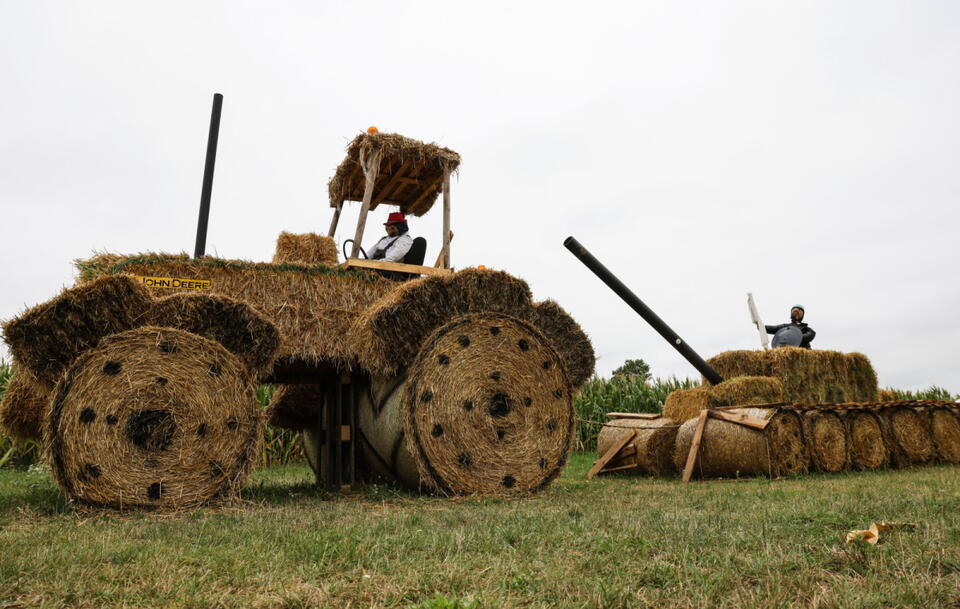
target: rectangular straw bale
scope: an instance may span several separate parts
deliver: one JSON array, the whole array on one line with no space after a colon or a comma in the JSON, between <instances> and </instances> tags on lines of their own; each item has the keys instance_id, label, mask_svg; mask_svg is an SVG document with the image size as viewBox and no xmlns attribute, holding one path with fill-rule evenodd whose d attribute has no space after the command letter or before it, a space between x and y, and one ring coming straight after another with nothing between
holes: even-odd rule
<instances>
[{"instance_id":1,"label":"rectangular straw bale","mask_svg":"<svg viewBox=\"0 0 960 609\"><path fill-rule=\"evenodd\" d=\"M626 445L634 447L635 453L623 459L611 462L609 466L636 465L635 469L625 470L625 473L661 476L676 472L672 458L679 423L670 418L662 417L655 419L613 419L602 427L598 436L598 455L603 455L625 433L635 430L638 434Z\"/></svg>"},{"instance_id":2,"label":"rectangular straw bale","mask_svg":"<svg viewBox=\"0 0 960 609\"><path fill-rule=\"evenodd\" d=\"M312 233L296 234L285 232L281 232L277 240L276 250L272 260L274 264L290 263L309 264L336 264L338 260L338 253L336 244L333 238Z\"/></svg>"},{"instance_id":3,"label":"rectangular straw bale","mask_svg":"<svg viewBox=\"0 0 960 609\"><path fill-rule=\"evenodd\" d=\"M10 437L17 440L41 440L43 435L43 423L45 419L49 403L49 393L23 368L17 366L15 361L14 366L15 372L9 381L0 404L0 428Z\"/></svg>"},{"instance_id":4,"label":"rectangular straw bale","mask_svg":"<svg viewBox=\"0 0 960 609\"><path fill-rule=\"evenodd\" d=\"M708 364L724 378L769 376L763 358L763 351L751 350L735 350L721 353L707 360ZM704 379L703 384L709 384Z\"/></svg>"},{"instance_id":5,"label":"rectangular straw bale","mask_svg":"<svg viewBox=\"0 0 960 609\"><path fill-rule=\"evenodd\" d=\"M663 411L665 416L681 423L696 418L702 410L710 407L711 393L708 386L689 389L681 389L673 391L666 398Z\"/></svg>"},{"instance_id":6,"label":"rectangular straw bale","mask_svg":"<svg viewBox=\"0 0 960 609\"><path fill-rule=\"evenodd\" d=\"M711 394L710 406L727 406L769 404L784 401L784 395L783 386L780 380L772 377L752 376L730 378L719 384L708 388Z\"/></svg>"},{"instance_id":7,"label":"rectangular straw bale","mask_svg":"<svg viewBox=\"0 0 960 609\"><path fill-rule=\"evenodd\" d=\"M298 360L311 364L328 363L347 370L354 365L354 356L347 334L352 322L377 299L399 285L374 273L357 270L343 270L325 265L272 264L210 258L192 259L187 255L143 254L135 256L102 255L86 261L78 261L82 281L103 275L126 274L210 280L211 286L207 293L227 296L250 304L275 325L280 333L280 345L277 355L278 360ZM168 295L181 290L155 288L150 290L156 296Z\"/></svg>"}]
</instances>

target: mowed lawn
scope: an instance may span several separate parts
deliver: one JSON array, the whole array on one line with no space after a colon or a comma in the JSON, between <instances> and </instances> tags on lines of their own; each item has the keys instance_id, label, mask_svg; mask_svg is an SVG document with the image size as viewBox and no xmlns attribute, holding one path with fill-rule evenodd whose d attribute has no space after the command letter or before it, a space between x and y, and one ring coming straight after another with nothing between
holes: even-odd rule
<instances>
[{"instance_id":1,"label":"mowed lawn","mask_svg":"<svg viewBox=\"0 0 960 609\"><path fill-rule=\"evenodd\" d=\"M258 471L241 500L224 507L174 515L82 515L68 509L46 471L0 471L0 607L504 607L960 607L960 466L942 466L830 476L816 475L776 481L702 482L683 485L673 479L606 478L588 482L583 479L593 455L577 455L561 479L541 495L513 500L419 497L381 486L346 496L331 496L315 490L307 467L291 466ZM884 532L878 546L844 544L845 533L877 521L916 523L916 529Z\"/></svg>"}]
</instances>

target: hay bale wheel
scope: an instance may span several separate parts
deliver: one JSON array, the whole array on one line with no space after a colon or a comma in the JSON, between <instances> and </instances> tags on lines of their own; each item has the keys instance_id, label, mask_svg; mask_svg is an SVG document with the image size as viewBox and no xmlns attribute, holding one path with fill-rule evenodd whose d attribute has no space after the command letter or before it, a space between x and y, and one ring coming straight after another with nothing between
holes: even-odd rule
<instances>
[{"instance_id":1,"label":"hay bale wheel","mask_svg":"<svg viewBox=\"0 0 960 609\"><path fill-rule=\"evenodd\" d=\"M808 468L808 456L803 438L801 421L797 413L776 408L746 407L726 410L731 413L739 413L771 421L763 431L729 422L711 418L707 420L703 433L695 473L703 477L780 476L805 472ZM696 418L691 419L682 425L678 431L674 456L675 467L681 471L686 463L697 422Z\"/></svg>"},{"instance_id":2,"label":"hay bale wheel","mask_svg":"<svg viewBox=\"0 0 960 609\"><path fill-rule=\"evenodd\" d=\"M83 506L122 509L174 509L192 507L234 492L245 478L262 443L262 416L249 372L242 362L218 343L184 331L167 328L142 327L105 338L98 347L79 356L56 387L46 431L49 459L55 478L68 497Z\"/></svg>"},{"instance_id":3,"label":"hay bale wheel","mask_svg":"<svg viewBox=\"0 0 960 609\"><path fill-rule=\"evenodd\" d=\"M394 377L375 377L356 385L355 405L357 409L360 464L359 469L364 477L371 481L387 481L414 488L420 486L420 476L413 454L406 446L403 426L404 404L407 377L402 374Z\"/></svg>"},{"instance_id":4,"label":"hay bale wheel","mask_svg":"<svg viewBox=\"0 0 960 609\"><path fill-rule=\"evenodd\" d=\"M949 463L960 463L960 410L956 407L937 407L930 410L930 419L933 441L939 460Z\"/></svg>"},{"instance_id":5,"label":"hay bale wheel","mask_svg":"<svg viewBox=\"0 0 960 609\"><path fill-rule=\"evenodd\" d=\"M408 372L406 380L373 381L370 401L378 408L374 418L371 405L360 408L361 431L377 466L405 484L443 494L509 494L530 492L545 488L565 466L572 444L574 419L571 385L558 355L547 340L530 324L500 313L473 313L456 318L431 333Z\"/></svg>"},{"instance_id":6,"label":"hay bale wheel","mask_svg":"<svg viewBox=\"0 0 960 609\"><path fill-rule=\"evenodd\" d=\"M636 429L637 435L624 447L635 452L627 457L609 462L608 467L636 465L635 469L624 470L630 474L646 474L658 476L676 472L673 461L673 453L679 424L671 419L662 417L658 419L614 419L602 427L598 436L598 455L603 455L625 434Z\"/></svg>"},{"instance_id":7,"label":"hay bale wheel","mask_svg":"<svg viewBox=\"0 0 960 609\"><path fill-rule=\"evenodd\" d=\"M844 424L840 417L834 412L822 409L810 409L802 412L803 430L812 467L817 470L827 472L838 472L846 468L848 459L847 438Z\"/></svg>"},{"instance_id":8,"label":"hay bale wheel","mask_svg":"<svg viewBox=\"0 0 960 609\"><path fill-rule=\"evenodd\" d=\"M884 407L880 412L891 449L892 462L898 467L903 467L926 463L934 457L934 449L928 414L924 409L905 406Z\"/></svg>"},{"instance_id":9,"label":"hay bale wheel","mask_svg":"<svg viewBox=\"0 0 960 609\"><path fill-rule=\"evenodd\" d=\"M843 416L847 435L847 443L850 467L854 469L873 469L883 467L888 463L889 453L883 429L883 424L877 413L868 410L853 409L845 411Z\"/></svg>"}]
</instances>

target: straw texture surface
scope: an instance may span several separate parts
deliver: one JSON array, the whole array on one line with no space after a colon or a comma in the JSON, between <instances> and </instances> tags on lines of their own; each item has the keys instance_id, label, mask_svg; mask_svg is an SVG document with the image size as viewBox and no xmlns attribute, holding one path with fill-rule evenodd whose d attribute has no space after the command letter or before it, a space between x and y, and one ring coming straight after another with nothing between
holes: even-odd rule
<instances>
[{"instance_id":1,"label":"straw texture surface","mask_svg":"<svg viewBox=\"0 0 960 609\"><path fill-rule=\"evenodd\" d=\"M602 427L598 436L598 456L602 456L626 433L636 429L637 435L626 445L636 451L631 456L609 462L608 467L636 465L635 469L624 470L628 474L645 474L659 476L676 472L673 457L677 433L679 426L678 422L668 418L662 417L658 419L614 419Z\"/></svg>"},{"instance_id":2,"label":"straw texture surface","mask_svg":"<svg viewBox=\"0 0 960 609\"><path fill-rule=\"evenodd\" d=\"M42 430L43 420L48 408L49 400L49 392L43 389L29 373L14 362L14 374L9 381L0 404L0 426L5 434L14 439L23 441L28 440L41 440L43 434Z\"/></svg>"},{"instance_id":3,"label":"straw texture surface","mask_svg":"<svg viewBox=\"0 0 960 609\"><path fill-rule=\"evenodd\" d=\"M312 233L296 234L281 231L277 241L275 254L272 260L273 264L294 263L311 265L316 264L328 264L333 265L338 262L338 253L336 243L333 238Z\"/></svg>"},{"instance_id":4,"label":"straw texture surface","mask_svg":"<svg viewBox=\"0 0 960 609\"><path fill-rule=\"evenodd\" d=\"M67 496L82 506L115 508L174 510L193 507L235 492L245 478L262 443L262 413L255 400L255 388L248 371L238 358L216 342L179 330L144 327L109 337L77 359L57 386L45 437L49 461L56 480Z\"/></svg>"}]
</instances>

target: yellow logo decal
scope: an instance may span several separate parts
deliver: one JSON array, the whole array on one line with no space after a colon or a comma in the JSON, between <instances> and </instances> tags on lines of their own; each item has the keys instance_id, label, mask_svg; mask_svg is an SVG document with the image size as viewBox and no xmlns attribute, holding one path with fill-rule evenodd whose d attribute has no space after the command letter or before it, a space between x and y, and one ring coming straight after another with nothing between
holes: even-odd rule
<instances>
[{"instance_id":1,"label":"yellow logo decal","mask_svg":"<svg viewBox=\"0 0 960 609\"><path fill-rule=\"evenodd\" d=\"M135 279L148 287L193 290L204 290L209 289L211 284L210 280L189 279L160 277L135 276Z\"/></svg>"}]
</instances>

